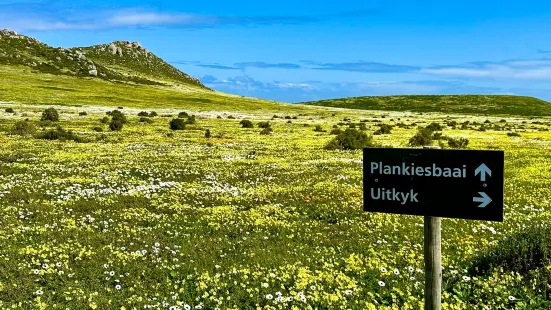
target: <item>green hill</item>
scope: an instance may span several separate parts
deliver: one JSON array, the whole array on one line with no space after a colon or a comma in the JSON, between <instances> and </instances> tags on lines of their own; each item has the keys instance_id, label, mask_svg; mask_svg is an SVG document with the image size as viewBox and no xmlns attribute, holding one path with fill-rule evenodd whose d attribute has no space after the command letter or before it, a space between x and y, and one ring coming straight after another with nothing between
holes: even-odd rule
<instances>
[{"instance_id":1,"label":"green hill","mask_svg":"<svg viewBox=\"0 0 551 310\"><path fill-rule=\"evenodd\" d=\"M205 86L197 79L173 67L143 47L137 42L120 41L88 47L62 48L51 47L33 38L8 30L0 30L0 103L45 104L78 106L85 105L118 107L118 106L146 108L183 108L204 111L304 111L309 107L299 106L223 93L211 90Z\"/></svg>"},{"instance_id":2,"label":"green hill","mask_svg":"<svg viewBox=\"0 0 551 310\"><path fill-rule=\"evenodd\" d=\"M341 108L371 110L424 112L434 112L468 114L477 115L508 115L531 116L551 116L551 103L533 97L498 95L408 95L406 96L374 96L354 97L338 99L323 100L311 102L302 102L301 104Z\"/></svg>"},{"instance_id":3,"label":"green hill","mask_svg":"<svg viewBox=\"0 0 551 310\"><path fill-rule=\"evenodd\" d=\"M78 77L91 77L110 81L127 82L138 84L153 85L182 84L208 89L197 79L193 78L168 64L136 42L132 43L128 42L118 41L108 44L77 48L53 48L33 38L28 37L9 30L1 30L0 35L0 65L18 65L28 67L37 72Z\"/></svg>"}]
</instances>

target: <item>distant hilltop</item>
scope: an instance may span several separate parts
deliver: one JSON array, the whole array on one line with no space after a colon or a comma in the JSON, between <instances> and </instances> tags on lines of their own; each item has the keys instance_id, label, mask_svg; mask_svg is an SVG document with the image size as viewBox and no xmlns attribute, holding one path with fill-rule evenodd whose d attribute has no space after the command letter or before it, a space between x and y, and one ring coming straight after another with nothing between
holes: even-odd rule
<instances>
[{"instance_id":1,"label":"distant hilltop","mask_svg":"<svg viewBox=\"0 0 551 310\"><path fill-rule=\"evenodd\" d=\"M33 38L22 35L8 29L2 29L0 33L0 65L20 65L27 66L37 71L51 74L98 78L107 80L152 85L185 84L209 89L198 80L172 66L143 47L139 42L117 41L107 44L103 44L86 47L62 48L53 48Z\"/></svg>"},{"instance_id":2,"label":"distant hilltop","mask_svg":"<svg viewBox=\"0 0 551 310\"><path fill-rule=\"evenodd\" d=\"M373 96L353 97L306 102L298 103L309 105L354 109L369 110L422 112L434 112L479 115L507 115L530 116L551 116L551 103L536 98L524 96L500 95L402 95L398 96Z\"/></svg>"}]
</instances>

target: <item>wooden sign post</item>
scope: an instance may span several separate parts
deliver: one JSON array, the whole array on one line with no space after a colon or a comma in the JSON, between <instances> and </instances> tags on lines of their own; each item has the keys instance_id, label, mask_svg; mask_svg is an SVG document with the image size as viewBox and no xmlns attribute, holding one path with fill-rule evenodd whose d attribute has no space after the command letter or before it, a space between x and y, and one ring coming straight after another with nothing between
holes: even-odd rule
<instances>
[{"instance_id":1,"label":"wooden sign post","mask_svg":"<svg viewBox=\"0 0 551 310\"><path fill-rule=\"evenodd\" d=\"M424 216L425 305L425 310L441 310L441 300L442 266L441 259L441 217L493 221L503 221L504 163L504 151L452 150L440 150L437 146L421 149L367 148L363 150L363 159L364 211Z\"/></svg>"}]
</instances>

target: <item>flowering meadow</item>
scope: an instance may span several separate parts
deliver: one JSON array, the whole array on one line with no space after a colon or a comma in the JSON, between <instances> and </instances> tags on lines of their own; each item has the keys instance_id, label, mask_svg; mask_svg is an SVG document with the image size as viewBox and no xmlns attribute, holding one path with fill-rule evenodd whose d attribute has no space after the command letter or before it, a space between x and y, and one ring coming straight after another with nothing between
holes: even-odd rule
<instances>
[{"instance_id":1,"label":"flowering meadow","mask_svg":"<svg viewBox=\"0 0 551 310\"><path fill-rule=\"evenodd\" d=\"M545 249L551 246L547 225L551 219L551 119L541 119L341 110L304 107L304 113L267 113L250 111L224 113L157 108L150 122L140 122L139 109L120 109L129 118L122 131L111 131L99 121L113 108L55 106L60 116L59 125L90 141L84 142L45 140L28 135L9 134L15 122L29 119L38 129L43 106L4 104L0 113L0 309L421 309L423 305L423 217L363 213L362 151L330 151L323 148L334 136L329 133L334 125L341 128L362 124L370 135L383 123L395 126L392 133L372 136L377 145L405 148L419 126L454 121L460 124L470 120L469 126L444 126L443 135L468 138L468 149L500 149L505 151L505 218L504 223L446 219L442 220L443 309L551 309L551 267ZM183 111L196 115L197 123L182 130L170 131L169 121ZM262 136L256 123L269 121L274 132ZM251 119L255 128L241 128L240 120ZM14 113L3 112L6 107L13 107ZM205 129L210 129L210 138L205 137ZM487 130L476 129L486 123ZM519 257L528 257L526 265ZM104 132L92 130L99 126Z\"/></svg>"}]
</instances>

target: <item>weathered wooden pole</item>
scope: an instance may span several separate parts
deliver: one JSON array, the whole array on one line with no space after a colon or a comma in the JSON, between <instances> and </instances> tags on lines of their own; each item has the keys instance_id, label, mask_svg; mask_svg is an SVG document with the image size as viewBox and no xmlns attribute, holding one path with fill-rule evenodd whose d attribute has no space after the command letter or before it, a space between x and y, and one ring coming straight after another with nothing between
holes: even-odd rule
<instances>
[{"instance_id":1,"label":"weathered wooden pole","mask_svg":"<svg viewBox=\"0 0 551 310\"><path fill-rule=\"evenodd\" d=\"M425 275L425 310L441 310L441 292L442 278L441 245L441 218L425 216L424 219L424 253ZM440 147L429 146L423 148L440 149Z\"/></svg>"},{"instance_id":2,"label":"weathered wooden pole","mask_svg":"<svg viewBox=\"0 0 551 310\"><path fill-rule=\"evenodd\" d=\"M425 274L425 310L441 310L441 285L442 281L441 256L441 218L437 217L432 217L424 216L424 252Z\"/></svg>"}]
</instances>

